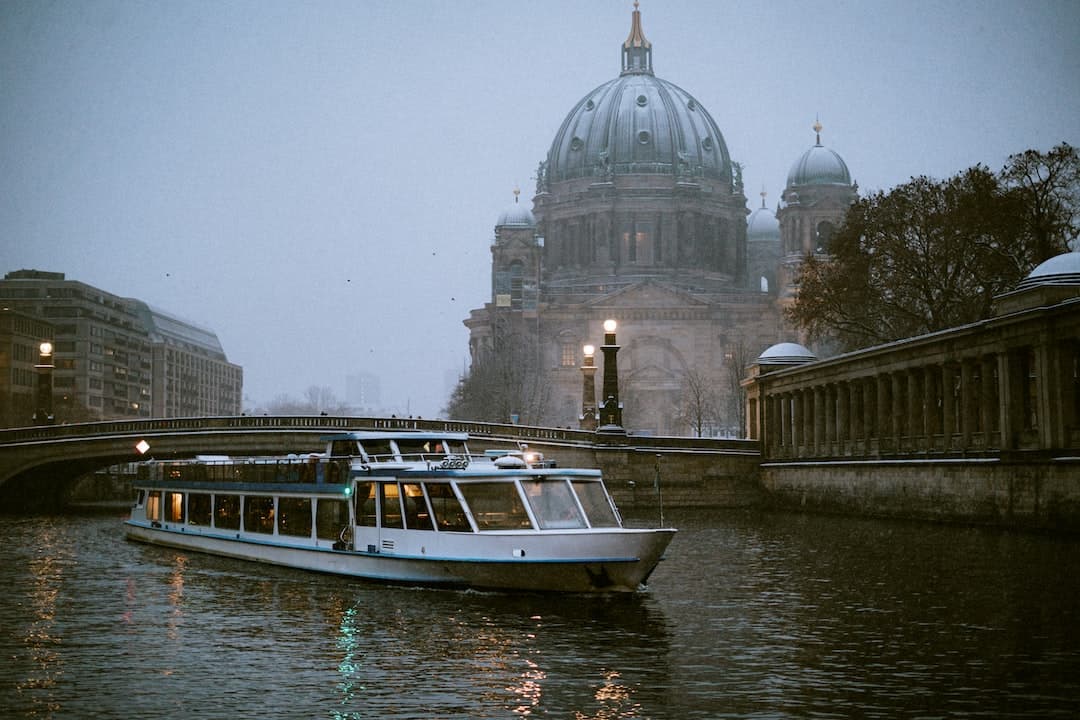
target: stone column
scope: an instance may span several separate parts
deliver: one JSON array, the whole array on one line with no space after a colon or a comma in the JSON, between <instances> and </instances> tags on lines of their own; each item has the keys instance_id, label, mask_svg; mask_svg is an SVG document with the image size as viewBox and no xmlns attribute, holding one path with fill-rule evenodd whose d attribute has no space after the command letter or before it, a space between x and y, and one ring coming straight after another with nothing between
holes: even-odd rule
<instances>
[{"instance_id":1,"label":"stone column","mask_svg":"<svg viewBox=\"0 0 1080 720\"><path fill-rule=\"evenodd\" d=\"M882 374L875 377L876 389L876 434L879 444L879 448L884 449L891 447L894 434L893 430L891 408L891 377L887 374Z\"/></svg>"},{"instance_id":2,"label":"stone column","mask_svg":"<svg viewBox=\"0 0 1080 720\"><path fill-rule=\"evenodd\" d=\"M824 454L829 455L836 454L835 446L838 439L837 406L837 388L835 384L829 384L823 387L823 396L825 404L825 423Z\"/></svg>"},{"instance_id":3,"label":"stone column","mask_svg":"<svg viewBox=\"0 0 1080 720\"><path fill-rule=\"evenodd\" d=\"M789 456L793 448L792 425L791 419L792 407L791 397L790 394L785 393L780 396L780 417L782 445Z\"/></svg>"},{"instance_id":4,"label":"stone column","mask_svg":"<svg viewBox=\"0 0 1080 720\"><path fill-rule=\"evenodd\" d=\"M971 363L965 360L961 362L960 370L961 384L959 415L960 419L960 439L961 449L966 450L972 448L972 435L974 428L973 408L974 404L974 375Z\"/></svg>"},{"instance_id":5,"label":"stone column","mask_svg":"<svg viewBox=\"0 0 1080 720\"><path fill-rule=\"evenodd\" d=\"M943 446L946 453L953 449L953 436L955 432L956 420L956 411L954 399L955 379L955 368L946 362L941 368L942 386L942 424Z\"/></svg>"},{"instance_id":6,"label":"stone column","mask_svg":"<svg viewBox=\"0 0 1080 720\"><path fill-rule=\"evenodd\" d=\"M852 440L851 429L849 426L849 412L850 398L849 383L844 382L836 385L836 438L839 454L845 454L845 446Z\"/></svg>"},{"instance_id":7,"label":"stone column","mask_svg":"<svg viewBox=\"0 0 1080 720\"><path fill-rule=\"evenodd\" d=\"M899 452L903 449L903 438L909 427L905 422L905 411L906 413L903 377L900 372L891 373L891 413L892 423L891 428L895 450Z\"/></svg>"},{"instance_id":8,"label":"stone column","mask_svg":"<svg viewBox=\"0 0 1080 720\"><path fill-rule=\"evenodd\" d=\"M826 423L825 390L822 386L818 386L813 389L813 401L814 405L813 424L814 452L818 455L824 455Z\"/></svg>"},{"instance_id":9,"label":"stone column","mask_svg":"<svg viewBox=\"0 0 1080 720\"><path fill-rule=\"evenodd\" d=\"M921 369L913 368L907 372L907 415L909 434L911 441L910 447L911 451L925 449L925 410L923 406L923 396L921 386Z\"/></svg>"},{"instance_id":10,"label":"stone column","mask_svg":"<svg viewBox=\"0 0 1080 720\"><path fill-rule=\"evenodd\" d=\"M928 366L922 369L923 379L924 430L927 440L926 446L928 450L935 450L937 446L936 436L940 435L939 422L939 408L937 388L940 377L940 372L936 372L934 366Z\"/></svg>"},{"instance_id":11,"label":"stone column","mask_svg":"<svg viewBox=\"0 0 1080 720\"><path fill-rule=\"evenodd\" d=\"M789 396L789 401L792 405L792 424L791 428L792 448L792 457L795 458L799 457L799 446L802 442L802 408L802 396L798 393L793 393Z\"/></svg>"},{"instance_id":12,"label":"stone column","mask_svg":"<svg viewBox=\"0 0 1080 720\"><path fill-rule=\"evenodd\" d=\"M848 439L853 442L865 438L863 426L863 414L862 407L864 392L864 380L860 378L855 380L847 386L848 396Z\"/></svg>"},{"instance_id":13,"label":"stone column","mask_svg":"<svg viewBox=\"0 0 1080 720\"><path fill-rule=\"evenodd\" d=\"M999 434L994 430L1000 427L998 421L998 404L1000 395L994 378L997 366L997 362L995 356L985 356L979 359L980 367L981 385L980 422L985 439L984 448L1000 448Z\"/></svg>"}]
</instances>

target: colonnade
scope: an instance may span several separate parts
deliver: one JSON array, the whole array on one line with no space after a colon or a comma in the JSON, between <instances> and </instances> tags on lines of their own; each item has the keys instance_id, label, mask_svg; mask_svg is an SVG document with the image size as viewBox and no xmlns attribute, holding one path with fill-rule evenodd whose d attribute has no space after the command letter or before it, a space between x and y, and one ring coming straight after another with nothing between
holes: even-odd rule
<instances>
[{"instance_id":1,"label":"colonnade","mask_svg":"<svg viewBox=\"0 0 1080 720\"><path fill-rule=\"evenodd\" d=\"M1080 346L1075 339L1063 342L988 350L953 359L934 353L894 356L884 363L880 357L824 364L762 383L769 375L757 377L758 393L749 393L748 421L751 437L762 441L763 454L767 459L851 458L947 454L971 455L992 454L1005 450L1028 450L1080 446Z\"/></svg>"}]
</instances>

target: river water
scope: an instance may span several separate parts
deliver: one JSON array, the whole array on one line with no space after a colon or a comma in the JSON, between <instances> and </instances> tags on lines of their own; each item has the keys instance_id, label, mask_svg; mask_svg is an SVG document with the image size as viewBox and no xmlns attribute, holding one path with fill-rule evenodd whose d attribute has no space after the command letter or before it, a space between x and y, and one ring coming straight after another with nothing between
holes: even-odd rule
<instances>
[{"instance_id":1,"label":"river water","mask_svg":"<svg viewBox=\"0 0 1080 720\"><path fill-rule=\"evenodd\" d=\"M979 718L1080 716L1080 539L912 523L734 511L708 514L668 512L667 521L681 528L646 592L627 597L566 597L389 587L134 544L123 539L119 512L0 519L0 716L16 718L597 718Z\"/></svg>"}]
</instances>

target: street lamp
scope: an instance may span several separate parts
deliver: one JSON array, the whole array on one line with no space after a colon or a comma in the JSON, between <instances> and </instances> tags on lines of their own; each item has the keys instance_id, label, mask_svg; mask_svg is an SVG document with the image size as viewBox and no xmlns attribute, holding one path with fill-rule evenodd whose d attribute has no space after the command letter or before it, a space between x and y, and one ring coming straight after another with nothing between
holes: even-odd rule
<instances>
[{"instance_id":1,"label":"street lamp","mask_svg":"<svg viewBox=\"0 0 1080 720\"><path fill-rule=\"evenodd\" d=\"M585 430L595 430L597 426L597 411L595 395L595 373L597 369L595 362L595 346L587 344L583 348L584 360L581 369L583 377L582 411L579 421L579 428Z\"/></svg>"},{"instance_id":2,"label":"street lamp","mask_svg":"<svg viewBox=\"0 0 1080 720\"><path fill-rule=\"evenodd\" d=\"M620 348L616 343L616 333L617 323L613 318L604 321L604 344L601 349L604 355L604 366L602 394L604 399L601 414L601 432L625 432L622 427L622 405L619 401L617 360L616 356Z\"/></svg>"},{"instance_id":3,"label":"street lamp","mask_svg":"<svg viewBox=\"0 0 1080 720\"><path fill-rule=\"evenodd\" d=\"M39 358L35 368L38 372L37 401L34 416L34 423L42 425L54 423L53 410L53 389L52 372L54 368L53 351L53 344L48 341L42 341L39 346Z\"/></svg>"}]
</instances>

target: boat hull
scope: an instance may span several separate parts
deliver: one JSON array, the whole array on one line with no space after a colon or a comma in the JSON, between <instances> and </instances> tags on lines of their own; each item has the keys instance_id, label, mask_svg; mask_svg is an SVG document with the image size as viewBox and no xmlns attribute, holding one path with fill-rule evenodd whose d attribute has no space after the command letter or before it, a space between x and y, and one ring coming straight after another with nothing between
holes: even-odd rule
<instances>
[{"instance_id":1,"label":"boat hull","mask_svg":"<svg viewBox=\"0 0 1080 720\"><path fill-rule=\"evenodd\" d=\"M498 590L577 592L634 592L644 585L676 531L668 529L646 530L619 528L607 532L573 533L502 533L464 534L446 538L454 553L448 555L437 547L420 546L420 554L401 554L380 551L374 544L362 549L337 549L328 546L294 545L281 542L274 536L214 533L128 521L125 530L129 540L256 562L384 582Z\"/></svg>"}]
</instances>

